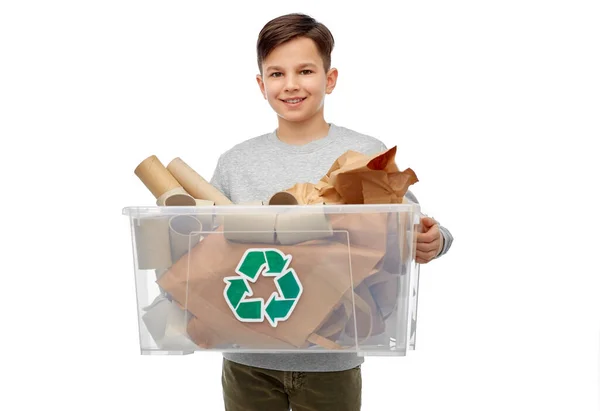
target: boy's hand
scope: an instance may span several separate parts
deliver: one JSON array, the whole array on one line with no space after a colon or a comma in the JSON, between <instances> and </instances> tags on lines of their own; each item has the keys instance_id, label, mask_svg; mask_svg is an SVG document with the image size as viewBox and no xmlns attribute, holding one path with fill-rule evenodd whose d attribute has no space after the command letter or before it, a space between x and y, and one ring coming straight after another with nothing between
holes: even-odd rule
<instances>
[{"instance_id":1,"label":"boy's hand","mask_svg":"<svg viewBox=\"0 0 600 411\"><path fill-rule=\"evenodd\" d=\"M439 253L442 247L442 236L437 221L429 217L422 217L420 221L422 226L423 232L417 233L417 241L416 262L420 264L425 264L434 259Z\"/></svg>"}]
</instances>

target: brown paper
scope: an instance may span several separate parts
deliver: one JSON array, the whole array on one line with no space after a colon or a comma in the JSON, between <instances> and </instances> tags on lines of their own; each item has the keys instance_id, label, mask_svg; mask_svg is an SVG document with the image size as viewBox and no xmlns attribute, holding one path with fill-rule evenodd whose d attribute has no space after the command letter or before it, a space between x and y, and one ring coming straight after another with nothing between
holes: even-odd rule
<instances>
[{"instance_id":1,"label":"brown paper","mask_svg":"<svg viewBox=\"0 0 600 411\"><path fill-rule=\"evenodd\" d=\"M215 205L228 205L233 203L229 199L202 177L179 157L177 157L170 162L167 166L167 169L185 190L195 198L198 199L214 201Z\"/></svg>"},{"instance_id":2,"label":"brown paper","mask_svg":"<svg viewBox=\"0 0 600 411\"><path fill-rule=\"evenodd\" d=\"M349 150L337 159L328 172L317 184L307 183L297 183L286 191L294 195L300 204L318 204L322 203L331 204L381 204L402 203L409 186L419 181L411 168L400 171L395 162L396 146L379 154L368 156L355 151Z\"/></svg>"},{"instance_id":3,"label":"brown paper","mask_svg":"<svg viewBox=\"0 0 600 411\"><path fill-rule=\"evenodd\" d=\"M401 172L395 162L396 146L383 152L369 156L351 150L346 152L336 160L327 173L317 184L299 183L285 191L291 194L302 204L376 204L407 203L404 197L410 186L419 181L416 175L410 167ZM355 290L370 307L371 318L366 318L364 313L357 314L356 320L350 319L346 332L352 335L352 327L356 321L358 328L362 328L367 320L373 325L369 333L374 335L384 331L384 321L396 307L398 293L399 273L395 275L388 272L380 272L374 278L368 277L363 284L358 285ZM368 242L375 241L381 246L384 234L370 229L358 237ZM411 223L401 216L397 224L392 224L384 232L391 229L401 233L406 231ZM400 235L400 244L392 244L387 247L400 247L402 251L401 255L410 255L407 251L411 244L406 244L404 236ZM386 262L397 269L399 261ZM366 333L358 329L358 337L365 337Z\"/></svg>"}]
</instances>

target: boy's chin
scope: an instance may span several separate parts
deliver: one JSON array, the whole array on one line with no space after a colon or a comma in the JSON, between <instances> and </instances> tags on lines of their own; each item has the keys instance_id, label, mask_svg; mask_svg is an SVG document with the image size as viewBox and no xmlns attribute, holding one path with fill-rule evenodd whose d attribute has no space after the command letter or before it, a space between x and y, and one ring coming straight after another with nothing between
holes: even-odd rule
<instances>
[{"instance_id":1,"label":"boy's chin","mask_svg":"<svg viewBox=\"0 0 600 411\"><path fill-rule=\"evenodd\" d=\"M318 113L317 113L310 115L303 114L299 113L284 113L278 112L277 114L280 119L290 123L296 123L298 124L307 122L315 119L318 115Z\"/></svg>"}]
</instances>

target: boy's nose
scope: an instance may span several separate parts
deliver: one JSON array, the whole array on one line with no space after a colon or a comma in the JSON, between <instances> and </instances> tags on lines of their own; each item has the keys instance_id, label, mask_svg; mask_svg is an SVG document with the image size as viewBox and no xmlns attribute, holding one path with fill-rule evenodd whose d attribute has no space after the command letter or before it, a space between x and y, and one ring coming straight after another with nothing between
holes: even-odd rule
<instances>
[{"instance_id":1,"label":"boy's nose","mask_svg":"<svg viewBox=\"0 0 600 411\"><path fill-rule=\"evenodd\" d=\"M299 88L297 78L294 76L288 76L287 79L285 86L286 91L295 90L296 90Z\"/></svg>"}]
</instances>

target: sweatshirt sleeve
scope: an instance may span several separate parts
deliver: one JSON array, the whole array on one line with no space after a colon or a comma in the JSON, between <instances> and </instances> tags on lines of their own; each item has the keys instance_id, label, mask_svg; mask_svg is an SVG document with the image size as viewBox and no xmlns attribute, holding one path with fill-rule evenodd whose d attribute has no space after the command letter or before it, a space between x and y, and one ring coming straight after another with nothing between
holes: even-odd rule
<instances>
[{"instance_id":1,"label":"sweatshirt sleeve","mask_svg":"<svg viewBox=\"0 0 600 411\"><path fill-rule=\"evenodd\" d=\"M211 186L212 185L228 198L230 198L229 192L228 181L227 177L223 170L223 155L221 155L218 160L210 182Z\"/></svg>"}]
</instances>

